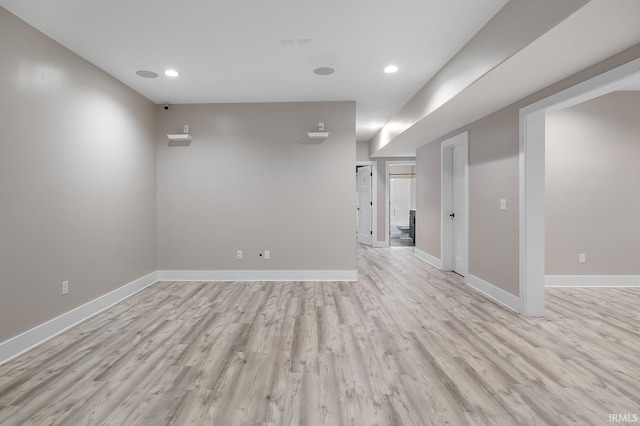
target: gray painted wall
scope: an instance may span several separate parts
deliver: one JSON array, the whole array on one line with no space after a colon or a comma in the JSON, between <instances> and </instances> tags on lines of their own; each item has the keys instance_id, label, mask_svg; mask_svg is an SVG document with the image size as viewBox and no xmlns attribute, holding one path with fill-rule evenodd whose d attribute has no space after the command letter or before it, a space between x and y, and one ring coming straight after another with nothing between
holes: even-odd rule
<instances>
[{"instance_id":1,"label":"gray painted wall","mask_svg":"<svg viewBox=\"0 0 640 426\"><path fill-rule=\"evenodd\" d=\"M552 275L640 275L640 166L640 92L629 91L612 93L576 106L546 116L546 188L545 201L546 273ZM579 253L586 254L586 263L578 263Z\"/></svg>"},{"instance_id":2,"label":"gray painted wall","mask_svg":"<svg viewBox=\"0 0 640 426\"><path fill-rule=\"evenodd\" d=\"M1 47L0 78L0 122L2 155L0 159L0 337L1 342L158 269L250 269L355 270L354 166L355 162L355 102L234 105L198 105L174 106L167 112L0 8ZM190 147L168 147L165 134L182 132L182 124L190 124L194 140ZM325 121L332 136L321 144L310 144L305 132L316 127L318 121ZM261 250L272 250L272 260L262 262L257 255ZM61 288L63 280L70 281L70 294L61 296ZM245 260L237 263L234 250L245 250Z\"/></svg>"},{"instance_id":3,"label":"gray painted wall","mask_svg":"<svg viewBox=\"0 0 640 426\"><path fill-rule=\"evenodd\" d=\"M165 112L158 106L157 160L158 176L158 270L355 270L355 102L177 105ZM189 147L172 147L167 145L166 133L181 133L183 124L189 124L193 140ZM310 144L306 132L315 129L319 120L324 122L331 136L322 143ZM258 254L265 250L271 250L271 260L264 260ZM244 260L236 260L236 250L244 250Z\"/></svg>"},{"instance_id":4,"label":"gray painted wall","mask_svg":"<svg viewBox=\"0 0 640 426\"><path fill-rule=\"evenodd\" d=\"M356 146L356 161L372 161L369 157L369 142L367 141L357 141Z\"/></svg>"},{"instance_id":5,"label":"gray painted wall","mask_svg":"<svg viewBox=\"0 0 640 426\"><path fill-rule=\"evenodd\" d=\"M0 7L0 136L0 330L0 342L5 340L124 285L155 270L155 157L153 137L154 120L152 103ZM70 294L61 296L62 280L70 280Z\"/></svg>"},{"instance_id":6,"label":"gray painted wall","mask_svg":"<svg viewBox=\"0 0 640 426\"><path fill-rule=\"evenodd\" d=\"M469 263L470 274L489 282L514 295L519 293L519 225L518 155L519 151L518 108L511 107L495 113L469 127L470 134L469 155L470 166L469 175L469 248L470 252ZM500 199L507 199L507 210L500 210Z\"/></svg>"},{"instance_id":7,"label":"gray painted wall","mask_svg":"<svg viewBox=\"0 0 640 426\"><path fill-rule=\"evenodd\" d=\"M469 273L495 285L514 295L518 295L518 225L519 215L518 202L518 108L510 107L499 111L452 134L469 130ZM440 143L443 139L419 149L417 153L418 178L416 220L416 247L441 260L440 246L441 238L441 154ZM500 199L507 199L507 210L499 210Z\"/></svg>"},{"instance_id":8,"label":"gray painted wall","mask_svg":"<svg viewBox=\"0 0 640 426\"><path fill-rule=\"evenodd\" d=\"M416 238L415 242L416 248L425 252L441 260L441 149L439 143L431 143L418 150L416 157Z\"/></svg>"}]
</instances>

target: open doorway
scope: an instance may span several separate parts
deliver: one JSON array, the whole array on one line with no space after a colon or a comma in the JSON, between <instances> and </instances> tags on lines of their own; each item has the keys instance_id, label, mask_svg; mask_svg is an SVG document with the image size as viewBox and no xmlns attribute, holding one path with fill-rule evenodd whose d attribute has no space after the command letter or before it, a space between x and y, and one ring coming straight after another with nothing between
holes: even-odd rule
<instances>
[{"instance_id":1,"label":"open doorway","mask_svg":"<svg viewBox=\"0 0 640 426\"><path fill-rule=\"evenodd\" d=\"M543 316L545 309L545 161L546 119L548 114L557 112L615 91L635 86L640 78L640 58L530 105L520 110L520 248L519 311L525 316ZM583 265L589 260L581 247L570 252L575 255L571 261ZM583 275L577 275L575 280L582 280L581 285L585 285L586 280ZM563 191L563 197L575 195L575 191ZM568 277L562 277L563 282Z\"/></svg>"},{"instance_id":2,"label":"open doorway","mask_svg":"<svg viewBox=\"0 0 640 426\"><path fill-rule=\"evenodd\" d=\"M570 107L545 114L545 287L608 287L640 285L640 267L638 263L640 232L637 219L640 215L640 169L637 164L640 153L640 78L638 83Z\"/></svg>"},{"instance_id":3,"label":"open doorway","mask_svg":"<svg viewBox=\"0 0 640 426\"><path fill-rule=\"evenodd\" d=\"M416 178L415 161L410 162L388 162L387 169L388 209L388 219L387 224L389 232L389 246L394 247L411 246L415 246L415 222Z\"/></svg>"}]
</instances>

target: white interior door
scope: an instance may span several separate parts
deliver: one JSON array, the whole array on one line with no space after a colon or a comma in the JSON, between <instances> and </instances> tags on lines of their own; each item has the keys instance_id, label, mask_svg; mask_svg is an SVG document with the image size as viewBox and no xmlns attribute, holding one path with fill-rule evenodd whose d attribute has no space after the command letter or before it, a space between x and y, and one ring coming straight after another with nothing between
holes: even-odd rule
<instances>
[{"instance_id":1,"label":"white interior door","mask_svg":"<svg viewBox=\"0 0 640 426\"><path fill-rule=\"evenodd\" d=\"M467 274L466 267L466 258L465 211L465 187L466 183L465 174L465 169L467 156L465 150L467 146L460 144L452 147L452 206L453 215L452 237L453 261L452 270L462 275Z\"/></svg>"},{"instance_id":2,"label":"white interior door","mask_svg":"<svg viewBox=\"0 0 640 426\"><path fill-rule=\"evenodd\" d=\"M357 241L362 244L371 245L372 243L372 207L371 203L372 199L372 170L371 166L364 166L357 169L357 212L358 216L357 225Z\"/></svg>"}]
</instances>

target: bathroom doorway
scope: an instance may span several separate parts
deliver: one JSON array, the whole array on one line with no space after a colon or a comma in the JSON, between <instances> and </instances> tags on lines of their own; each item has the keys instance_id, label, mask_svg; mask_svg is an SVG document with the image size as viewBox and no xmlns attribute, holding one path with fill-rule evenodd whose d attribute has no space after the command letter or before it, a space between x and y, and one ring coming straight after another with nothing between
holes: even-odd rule
<instances>
[{"instance_id":1,"label":"bathroom doorway","mask_svg":"<svg viewBox=\"0 0 640 426\"><path fill-rule=\"evenodd\" d=\"M416 181L416 173L415 162L403 162L400 164L389 163L388 166L388 180L387 182L389 191L388 216L389 242L390 247L411 246L415 246L415 219Z\"/></svg>"}]
</instances>

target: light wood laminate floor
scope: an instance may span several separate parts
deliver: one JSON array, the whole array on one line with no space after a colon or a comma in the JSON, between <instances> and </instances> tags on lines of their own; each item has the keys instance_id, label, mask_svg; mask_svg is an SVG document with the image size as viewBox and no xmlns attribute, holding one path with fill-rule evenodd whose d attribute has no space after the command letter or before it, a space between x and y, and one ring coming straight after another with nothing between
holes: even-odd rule
<instances>
[{"instance_id":1,"label":"light wood laminate floor","mask_svg":"<svg viewBox=\"0 0 640 426\"><path fill-rule=\"evenodd\" d=\"M526 319L505 310L464 285L457 274L440 272L414 257L410 248L358 249L359 282L159 283L0 367L0 424L223 425L267 424L290 425L516 425L610 425L609 414L640 413L640 289L550 289L547 293L547 316L543 319Z\"/></svg>"}]
</instances>

